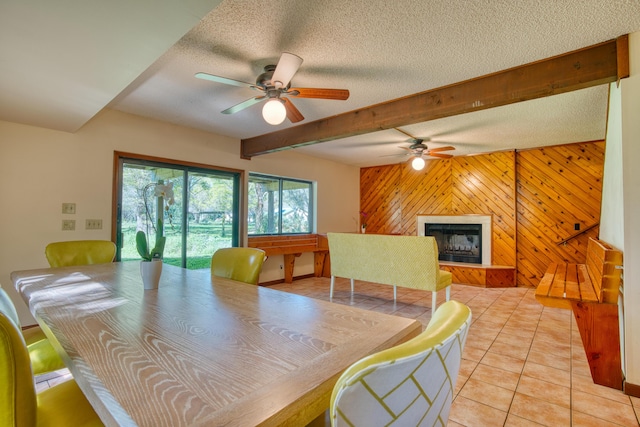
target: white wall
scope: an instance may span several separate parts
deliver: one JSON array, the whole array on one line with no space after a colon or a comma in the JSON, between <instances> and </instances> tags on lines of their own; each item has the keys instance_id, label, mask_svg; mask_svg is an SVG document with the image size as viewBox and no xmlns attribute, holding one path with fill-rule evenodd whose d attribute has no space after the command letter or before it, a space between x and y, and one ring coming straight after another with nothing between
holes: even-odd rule
<instances>
[{"instance_id":1,"label":"white wall","mask_svg":"<svg viewBox=\"0 0 640 427\"><path fill-rule=\"evenodd\" d=\"M610 87L609 103L603 181L599 238L621 250L624 248L624 226L623 193L622 154L622 119L621 90L614 82Z\"/></svg>"},{"instance_id":2,"label":"white wall","mask_svg":"<svg viewBox=\"0 0 640 427\"><path fill-rule=\"evenodd\" d=\"M110 239L113 167L113 151L122 151L270 174L317 181L318 191L317 221L318 232L337 231L353 231L353 217L357 215L359 207L359 168L348 166L287 151L256 157L251 160L240 160L240 144L239 140L156 121L111 110L104 110L74 134L0 121L0 192L2 200L0 214L0 282L16 302L22 322L28 324L33 323L33 319L13 288L10 278L10 271L48 267L43 251L46 244L53 241L89 239ZM266 262L261 281L281 279L284 275L279 267L282 257L272 257ZM296 261L295 275L313 273L313 258L304 256ZM84 231L84 220L89 219L103 219L103 230ZM76 203L76 215L63 215L60 208L63 201ZM76 219L76 231L61 231L62 218Z\"/></svg>"},{"instance_id":3,"label":"white wall","mask_svg":"<svg viewBox=\"0 0 640 427\"><path fill-rule=\"evenodd\" d=\"M632 33L630 37L630 66L631 76L621 81L622 96L621 100L622 122L622 163L624 214L624 276L625 338L626 381L632 384L640 386L640 309L640 242L640 107L640 33Z\"/></svg>"},{"instance_id":4,"label":"white wall","mask_svg":"<svg viewBox=\"0 0 640 427\"><path fill-rule=\"evenodd\" d=\"M640 306L640 200L638 196L640 187L640 146L637 142L640 138L640 33L630 34L630 77L621 81L619 88L615 83L610 86L609 112L604 171L600 232L599 237L603 240L622 250L624 255L624 323L623 362L627 382L636 385L640 385L640 311L636 309Z\"/></svg>"}]
</instances>

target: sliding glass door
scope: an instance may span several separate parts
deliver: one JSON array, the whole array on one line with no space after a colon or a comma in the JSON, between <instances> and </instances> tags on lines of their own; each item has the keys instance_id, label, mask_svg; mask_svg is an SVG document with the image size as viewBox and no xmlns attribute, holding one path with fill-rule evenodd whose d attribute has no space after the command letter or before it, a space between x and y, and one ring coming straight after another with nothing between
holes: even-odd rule
<instances>
[{"instance_id":1,"label":"sliding glass door","mask_svg":"<svg viewBox=\"0 0 640 427\"><path fill-rule=\"evenodd\" d=\"M237 246L238 213L238 180L225 175L194 171L188 174L187 180L188 184L187 191L188 198L187 209L187 227L185 235L185 251L188 268L199 268L210 267L211 256L217 248Z\"/></svg>"},{"instance_id":2,"label":"sliding glass door","mask_svg":"<svg viewBox=\"0 0 640 427\"><path fill-rule=\"evenodd\" d=\"M136 247L136 233L143 230L152 248L159 230L166 238L163 257L165 263L192 269L209 268L212 254L219 248L237 246L239 221L239 191L240 173L236 172L132 158L120 157L118 161L118 191L116 211L116 242L118 249L116 260L140 260ZM159 205L157 196L159 191L164 191L164 197Z\"/></svg>"}]
</instances>

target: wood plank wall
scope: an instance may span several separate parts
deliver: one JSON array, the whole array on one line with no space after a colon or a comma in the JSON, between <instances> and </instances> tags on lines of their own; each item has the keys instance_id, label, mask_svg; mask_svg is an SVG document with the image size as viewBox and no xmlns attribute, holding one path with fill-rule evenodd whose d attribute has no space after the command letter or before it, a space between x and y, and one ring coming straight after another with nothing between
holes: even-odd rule
<instances>
[{"instance_id":1,"label":"wood plank wall","mask_svg":"<svg viewBox=\"0 0 640 427\"><path fill-rule=\"evenodd\" d=\"M492 264L497 265L516 266L516 207L515 152L501 152L484 155L454 158L453 167L454 181L452 199L452 215L474 214L492 214Z\"/></svg>"},{"instance_id":2,"label":"wood plank wall","mask_svg":"<svg viewBox=\"0 0 640 427\"><path fill-rule=\"evenodd\" d=\"M400 168L395 165L380 166L382 167L361 169L360 190L360 210L367 214L366 220L367 224L367 231L373 231L386 234L400 234L401 217L400 192L401 172Z\"/></svg>"},{"instance_id":3,"label":"wood plank wall","mask_svg":"<svg viewBox=\"0 0 640 427\"><path fill-rule=\"evenodd\" d=\"M579 224L581 231L599 222L601 202L604 155L604 142L599 142L565 145L518 152L517 159L518 192L517 201L517 219L518 223L517 246L517 284L536 286L544 274L544 267L552 262L585 263L588 237L598 237L599 227L594 228L569 241L565 245L558 243L580 231L574 230L574 224Z\"/></svg>"},{"instance_id":4,"label":"wood plank wall","mask_svg":"<svg viewBox=\"0 0 640 427\"><path fill-rule=\"evenodd\" d=\"M452 183L451 159L427 162L423 171L414 171L409 162L402 163L401 197L402 223L400 234L411 235L417 235L417 224L416 215L427 213L435 215L441 214L446 215L451 213Z\"/></svg>"},{"instance_id":5,"label":"wood plank wall","mask_svg":"<svg viewBox=\"0 0 640 427\"><path fill-rule=\"evenodd\" d=\"M453 215L473 213L493 215L493 241L492 264L516 266L518 286L536 286L550 262L565 260L571 262L584 262L588 236L598 237L597 227L562 246L556 243L575 233L574 224L579 223L582 230L599 221L604 155L604 141L559 146L515 152L506 152L428 161L423 171L415 171L406 163L361 169L361 210L367 212L368 232L390 234L417 235L416 216L420 214L438 214Z\"/></svg>"}]
</instances>

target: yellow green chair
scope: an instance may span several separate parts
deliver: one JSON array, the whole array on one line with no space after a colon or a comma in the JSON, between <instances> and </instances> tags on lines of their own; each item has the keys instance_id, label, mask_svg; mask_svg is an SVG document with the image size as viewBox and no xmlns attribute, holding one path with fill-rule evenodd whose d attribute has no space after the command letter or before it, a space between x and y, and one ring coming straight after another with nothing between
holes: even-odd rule
<instances>
[{"instance_id":1,"label":"yellow green chair","mask_svg":"<svg viewBox=\"0 0 640 427\"><path fill-rule=\"evenodd\" d=\"M108 263L113 261L116 253L116 246L112 241L98 240L79 240L77 241L70 241L56 242L48 244L45 249L45 255L51 267L59 267L94 264Z\"/></svg>"},{"instance_id":2,"label":"yellow green chair","mask_svg":"<svg viewBox=\"0 0 640 427\"><path fill-rule=\"evenodd\" d=\"M0 308L0 426L36 426L41 427L66 426L82 427L103 425L97 415L73 379L72 379L36 394L29 351L18 326L12 319L14 312L3 304Z\"/></svg>"},{"instance_id":3,"label":"yellow green chair","mask_svg":"<svg viewBox=\"0 0 640 427\"><path fill-rule=\"evenodd\" d=\"M41 328L37 326L23 330L21 330L18 314L12 301L4 289L0 288L0 311L6 314L17 327L20 330L26 345L31 361L33 374L38 375L65 368L64 363L47 338Z\"/></svg>"},{"instance_id":4,"label":"yellow green chair","mask_svg":"<svg viewBox=\"0 0 640 427\"><path fill-rule=\"evenodd\" d=\"M225 248L219 249L213 254L211 262L211 272L212 276L222 277L250 284L257 285L262 267L263 263L266 258L265 252L257 248L233 247L235 248Z\"/></svg>"},{"instance_id":5,"label":"yellow green chair","mask_svg":"<svg viewBox=\"0 0 640 427\"><path fill-rule=\"evenodd\" d=\"M462 355L471 320L471 312L467 305L451 300L441 305L436 311L424 332L407 342L364 358L349 367L338 380L333 390L330 405L331 426L445 426L447 423Z\"/></svg>"}]
</instances>

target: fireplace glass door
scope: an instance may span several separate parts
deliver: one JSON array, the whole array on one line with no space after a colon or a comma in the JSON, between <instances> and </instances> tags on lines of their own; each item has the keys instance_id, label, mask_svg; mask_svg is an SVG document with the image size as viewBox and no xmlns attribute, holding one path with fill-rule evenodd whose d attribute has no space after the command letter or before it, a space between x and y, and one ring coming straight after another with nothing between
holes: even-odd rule
<instances>
[{"instance_id":1,"label":"fireplace glass door","mask_svg":"<svg viewBox=\"0 0 640 427\"><path fill-rule=\"evenodd\" d=\"M425 235L435 237L438 247L440 261L446 261L482 264L482 224L433 224L427 223L425 226Z\"/></svg>"}]
</instances>

